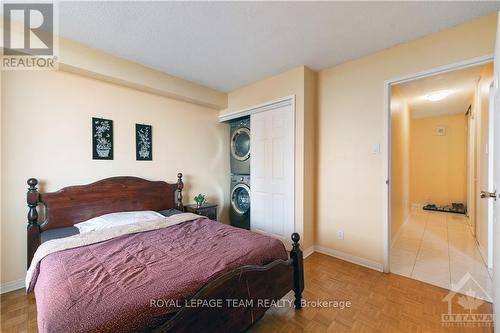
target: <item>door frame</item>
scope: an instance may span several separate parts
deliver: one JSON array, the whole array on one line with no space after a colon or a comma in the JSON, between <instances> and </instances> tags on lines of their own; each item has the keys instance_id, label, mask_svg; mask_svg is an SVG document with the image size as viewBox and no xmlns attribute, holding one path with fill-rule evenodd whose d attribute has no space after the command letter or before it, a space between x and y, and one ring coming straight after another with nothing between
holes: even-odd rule
<instances>
[{"instance_id":1,"label":"door frame","mask_svg":"<svg viewBox=\"0 0 500 333\"><path fill-rule=\"evenodd\" d=\"M476 181L475 174L475 164L476 142L476 132L475 119L476 115L472 114L472 108L471 111L467 116L467 141L466 168L467 200L467 215L473 236L476 237L476 220L475 216L476 212L476 206L475 197L476 199L475 186ZM477 105L478 91L478 87L476 84L475 91L475 97L474 104Z\"/></svg>"},{"instance_id":2,"label":"door frame","mask_svg":"<svg viewBox=\"0 0 500 333\"><path fill-rule=\"evenodd\" d=\"M384 256L383 271L388 274L390 271L391 213L391 202L390 198L391 192L390 176L391 172L391 166L390 162L391 156L391 117L390 108L391 86L397 84L408 82L423 78L457 70L494 62L494 54L489 54L483 56L477 57L454 63L438 67L408 75L398 77L384 81L384 135L382 147L384 166L383 193L383 226Z\"/></svg>"},{"instance_id":3,"label":"door frame","mask_svg":"<svg viewBox=\"0 0 500 333\"><path fill-rule=\"evenodd\" d=\"M248 116L255 113L263 112L291 104L293 111L295 120L295 107L296 99L295 95L291 95L273 100L263 103L232 112L221 114L219 116L219 122L226 122L238 118Z\"/></svg>"}]
</instances>

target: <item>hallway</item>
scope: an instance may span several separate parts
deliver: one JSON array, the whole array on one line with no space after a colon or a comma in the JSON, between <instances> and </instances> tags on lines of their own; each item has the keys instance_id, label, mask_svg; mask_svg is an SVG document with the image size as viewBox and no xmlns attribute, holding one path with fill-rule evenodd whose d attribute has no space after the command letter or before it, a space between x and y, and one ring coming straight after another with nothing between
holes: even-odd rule
<instances>
[{"instance_id":1,"label":"hallway","mask_svg":"<svg viewBox=\"0 0 500 333\"><path fill-rule=\"evenodd\" d=\"M469 225L467 217L462 215L424 211L420 209L413 209L406 223L402 225L392 244L391 255L391 272L416 279L434 285L455 291L459 291L479 298L488 299L492 294L492 281ZM478 286L474 283L469 283L464 291L458 284L468 271Z\"/></svg>"}]
</instances>

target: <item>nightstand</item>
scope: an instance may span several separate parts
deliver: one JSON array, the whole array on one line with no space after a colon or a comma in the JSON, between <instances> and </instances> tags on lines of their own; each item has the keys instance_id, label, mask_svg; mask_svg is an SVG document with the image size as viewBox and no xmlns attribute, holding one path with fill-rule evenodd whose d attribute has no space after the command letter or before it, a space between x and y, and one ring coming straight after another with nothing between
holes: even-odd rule
<instances>
[{"instance_id":1,"label":"nightstand","mask_svg":"<svg viewBox=\"0 0 500 333\"><path fill-rule=\"evenodd\" d=\"M204 216L212 220L217 220L217 210L218 204L204 203L201 207L197 207L197 205L195 204L185 205L184 207L184 211Z\"/></svg>"}]
</instances>

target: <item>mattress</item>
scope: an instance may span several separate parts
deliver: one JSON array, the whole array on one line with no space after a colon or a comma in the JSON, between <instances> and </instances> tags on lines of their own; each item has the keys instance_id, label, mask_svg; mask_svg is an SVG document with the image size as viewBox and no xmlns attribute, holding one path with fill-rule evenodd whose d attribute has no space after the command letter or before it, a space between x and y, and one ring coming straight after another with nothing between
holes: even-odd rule
<instances>
[{"instance_id":1,"label":"mattress","mask_svg":"<svg viewBox=\"0 0 500 333\"><path fill-rule=\"evenodd\" d=\"M72 227L58 228L50 229L41 233L41 243L43 243L49 240L58 239L71 236L78 234L79 234L79 229L73 226Z\"/></svg>"}]
</instances>

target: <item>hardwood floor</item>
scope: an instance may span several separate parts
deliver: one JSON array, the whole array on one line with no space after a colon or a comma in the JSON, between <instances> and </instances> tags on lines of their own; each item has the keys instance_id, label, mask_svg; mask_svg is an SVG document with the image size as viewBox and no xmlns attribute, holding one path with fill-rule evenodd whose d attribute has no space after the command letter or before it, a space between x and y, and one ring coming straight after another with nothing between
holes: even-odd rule
<instances>
[{"instance_id":1,"label":"hardwood floor","mask_svg":"<svg viewBox=\"0 0 500 333\"><path fill-rule=\"evenodd\" d=\"M465 323L456 323L451 327L444 327L442 323L442 315L448 313L448 303L442 300L449 294L447 290L394 274L385 274L320 254L314 253L305 260L305 285L304 298L309 301L332 301L339 300L350 301L352 305L343 309L330 307L321 308L315 307L306 307L298 311L288 307L277 307L270 309L260 321L250 328L249 332L285 332L289 333L302 332L473 332L492 332L492 327L477 327L479 323L473 322L468 324L476 327L464 327ZM34 297L24 295L24 289L1 295L1 332L36 332L36 313ZM472 299L457 294L452 298L451 309L453 314L492 314L492 304Z\"/></svg>"},{"instance_id":2,"label":"hardwood floor","mask_svg":"<svg viewBox=\"0 0 500 333\"><path fill-rule=\"evenodd\" d=\"M18 290L1 295L1 302L0 300L1 307L0 311L1 315L1 323L0 330L2 333L13 332L37 332L36 313L36 305L34 295L26 295L24 289Z\"/></svg>"}]
</instances>

